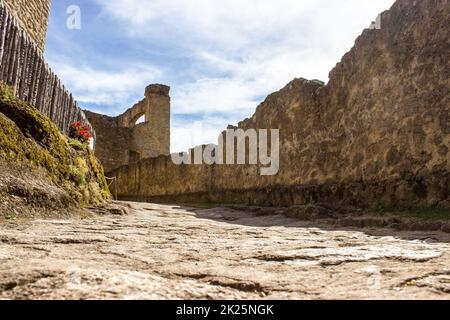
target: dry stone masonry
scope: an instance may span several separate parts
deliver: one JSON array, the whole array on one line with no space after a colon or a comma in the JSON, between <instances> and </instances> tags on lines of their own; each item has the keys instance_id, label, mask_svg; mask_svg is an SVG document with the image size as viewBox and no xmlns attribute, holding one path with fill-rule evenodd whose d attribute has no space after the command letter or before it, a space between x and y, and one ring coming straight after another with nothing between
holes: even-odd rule
<instances>
[{"instance_id":1,"label":"dry stone masonry","mask_svg":"<svg viewBox=\"0 0 450 320\"><path fill-rule=\"evenodd\" d=\"M449 30L448 17L450 6L449 0L398 0L391 9L382 14L382 29L366 29L353 47L331 72L329 84L297 78L278 92L272 94L259 106L252 118L239 123L240 128L280 129L280 170L277 176L261 177L256 166L230 166L174 165L169 157L148 159L116 169L113 173L118 179L118 193L122 198L144 201L206 201L268 205L298 205L321 202L366 206L386 205L399 206L436 206L450 207L450 155Z\"/></svg>"},{"instance_id":2,"label":"dry stone masonry","mask_svg":"<svg viewBox=\"0 0 450 320\"><path fill-rule=\"evenodd\" d=\"M31 104L54 121L62 132L68 133L70 124L75 121L81 121L89 125L84 113L78 106L76 101L49 67L45 61L38 41L45 41L45 37L36 39L31 32L31 39L27 28L23 29L19 21L28 21L25 13L32 8L34 1L27 1L28 6L19 1L7 1L8 7L0 0L0 81L12 86L17 97ZM20 10L12 11L19 16L19 20L11 13L9 8L12 4L17 5ZM42 0L43 4L48 2Z\"/></svg>"},{"instance_id":3,"label":"dry stone masonry","mask_svg":"<svg viewBox=\"0 0 450 320\"><path fill-rule=\"evenodd\" d=\"M129 109L123 114L117 117L111 117L86 111L87 118L93 126L97 135L97 140L96 155L102 163L106 172L108 172L121 166L137 162L141 159L146 158L156 157L160 155L168 155L170 152L170 99L169 94L170 88L164 85L149 85L145 91L145 99L139 102ZM141 123L137 123L143 116L145 120Z\"/></svg>"}]
</instances>

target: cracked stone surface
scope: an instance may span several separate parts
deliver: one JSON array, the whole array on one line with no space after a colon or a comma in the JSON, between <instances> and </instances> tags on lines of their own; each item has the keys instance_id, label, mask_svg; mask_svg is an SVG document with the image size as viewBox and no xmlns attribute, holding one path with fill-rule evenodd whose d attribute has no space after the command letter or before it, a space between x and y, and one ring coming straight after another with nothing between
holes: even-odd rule
<instances>
[{"instance_id":1,"label":"cracked stone surface","mask_svg":"<svg viewBox=\"0 0 450 320\"><path fill-rule=\"evenodd\" d=\"M398 232L387 229L357 229L333 227L290 219L280 215L263 217L227 208L203 209L141 203L125 203L131 208L129 215L104 215L82 220L40 220L0 223L0 298L7 299L267 299L450 299L450 234L435 232Z\"/></svg>"}]
</instances>

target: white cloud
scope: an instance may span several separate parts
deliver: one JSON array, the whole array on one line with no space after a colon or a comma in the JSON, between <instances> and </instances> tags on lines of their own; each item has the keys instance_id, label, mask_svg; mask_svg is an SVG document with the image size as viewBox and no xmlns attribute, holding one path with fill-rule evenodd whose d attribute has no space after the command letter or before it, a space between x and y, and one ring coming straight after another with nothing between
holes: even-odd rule
<instances>
[{"instance_id":1,"label":"white cloud","mask_svg":"<svg viewBox=\"0 0 450 320\"><path fill-rule=\"evenodd\" d=\"M284 31L308 10L314 6L314 1L283 0L279 1L267 0L250 1L232 0L186 0L97 0L104 8L103 15L108 15L125 22L131 27L126 30L132 34L138 35L166 37L172 38L181 36L189 38L191 43L193 39L201 42L207 40L217 44L240 46L247 44L252 41L253 35L257 33L262 36Z\"/></svg>"},{"instance_id":2,"label":"white cloud","mask_svg":"<svg viewBox=\"0 0 450 320\"><path fill-rule=\"evenodd\" d=\"M49 57L48 60L51 67L60 77L65 86L75 95L78 101L84 108L89 106L91 109L95 109L97 105L107 105L112 107L109 111L115 113L121 113L137 101L135 97L143 97L146 84L152 83L161 76L162 71L156 67L149 65L142 65L124 64L118 71L103 69L97 69L88 65L76 65L72 62L58 57Z\"/></svg>"},{"instance_id":3,"label":"white cloud","mask_svg":"<svg viewBox=\"0 0 450 320\"><path fill-rule=\"evenodd\" d=\"M217 139L221 131L220 129L225 125L222 119L209 118L208 121L189 121L182 124L176 123L173 126L171 134L171 152L177 152L186 151L190 148L200 145L213 143L217 143Z\"/></svg>"},{"instance_id":4,"label":"white cloud","mask_svg":"<svg viewBox=\"0 0 450 320\"><path fill-rule=\"evenodd\" d=\"M214 118L217 112L250 116L261 98L282 87L295 77L315 78L327 81L328 73L352 46L356 37L374 20L378 13L389 8L395 0L349 0L343 1L325 0L118 0L96 0L102 7L101 19L123 25L120 29L132 41L141 41L142 45L152 49L154 43L162 44L190 60L189 70L179 70L176 64L165 79L172 83L173 113L195 114L202 113L205 117L203 126L207 128L201 138L190 139L196 144L215 141L216 137L224 127L218 127L236 117ZM186 138L188 131L195 127L195 121L173 123L174 152L177 148L187 149L190 145ZM181 71L190 73L190 82L181 81L176 77ZM136 85L138 92L149 82L143 81Z\"/></svg>"},{"instance_id":5,"label":"white cloud","mask_svg":"<svg viewBox=\"0 0 450 320\"><path fill-rule=\"evenodd\" d=\"M359 33L363 27L367 27L379 12L389 7L395 0L348 0L344 1L326 0L210 0L96 0L103 7L103 17L124 22L128 33L146 38L158 38L170 41L176 38L179 46L194 49L198 46L218 49L231 53L245 51L249 46L270 47L280 42L288 42L293 46L313 44L340 46L341 39L354 39L355 33Z\"/></svg>"}]
</instances>

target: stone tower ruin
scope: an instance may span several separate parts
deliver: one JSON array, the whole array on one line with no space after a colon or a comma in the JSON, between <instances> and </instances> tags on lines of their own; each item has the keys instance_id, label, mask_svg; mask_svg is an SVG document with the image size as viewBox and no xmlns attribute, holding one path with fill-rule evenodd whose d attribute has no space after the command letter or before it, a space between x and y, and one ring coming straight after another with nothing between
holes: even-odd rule
<instances>
[{"instance_id":1,"label":"stone tower ruin","mask_svg":"<svg viewBox=\"0 0 450 320\"><path fill-rule=\"evenodd\" d=\"M19 25L28 35L34 42L42 55L45 49L46 38L51 5L51 0L0 0L0 1L6 5L10 12L16 19Z\"/></svg>"},{"instance_id":2,"label":"stone tower ruin","mask_svg":"<svg viewBox=\"0 0 450 320\"><path fill-rule=\"evenodd\" d=\"M97 138L95 152L105 168L105 172L109 172L124 165L135 163L142 159L155 157L170 154L170 88L164 85L156 84L147 87L145 91L145 98L136 104L121 115L117 117L111 117L87 111L85 112L96 133Z\"/></svg>"}]
</instances>

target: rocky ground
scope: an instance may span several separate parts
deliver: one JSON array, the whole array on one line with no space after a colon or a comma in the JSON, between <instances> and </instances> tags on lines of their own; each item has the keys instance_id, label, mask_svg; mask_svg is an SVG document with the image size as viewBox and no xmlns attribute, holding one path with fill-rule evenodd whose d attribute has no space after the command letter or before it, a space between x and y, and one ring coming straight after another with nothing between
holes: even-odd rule
<instances>
[{"instance_id":1,"label":"rocky ground","mask_svg":"<svg viewBox=\"0 0 450 320\"><path fill-rule=\"evenodd\" d=\"M260 215L229 208L195 209L185 207L127 202L128 214L121 210L112 211L115 215L99 215L85 219L12 221L0 223L0 298L7 299L164 299L168 298L205 299L372 299L450 299L450 233L428 231L395 231L391 229L371 228L360 229L322 225L288 218L282 215Z\"/></svg>"}]
</instances>

